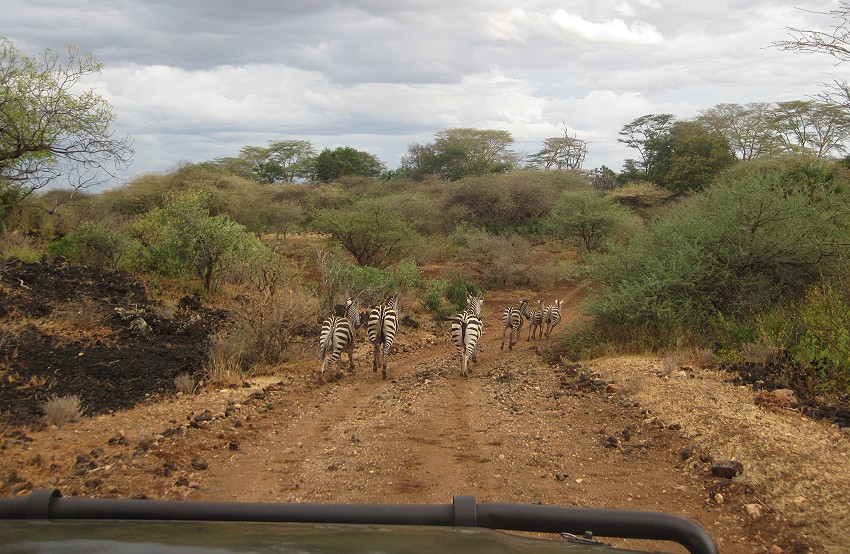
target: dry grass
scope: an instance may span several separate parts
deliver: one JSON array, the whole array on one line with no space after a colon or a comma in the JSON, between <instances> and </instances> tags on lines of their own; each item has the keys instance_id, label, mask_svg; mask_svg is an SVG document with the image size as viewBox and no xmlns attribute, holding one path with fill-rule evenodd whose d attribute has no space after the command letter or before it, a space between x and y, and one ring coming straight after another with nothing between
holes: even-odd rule
<instances>
[{"instance_id":1,"label":"dry grass","mask_svg":"<svg viewBox=\"0 0 850 554\"><path fill-rule=\"evenodd\" d=\"M232 356L214 351L208 359L204 367L204 383L208 385L227 387L234 386L241 386L245 381L246 375L242 368L242 362L238 356Z\"/></svg>"},{"instance_id":2,"label":"dry grass","mask_svg":"<svg viewBox=\"0 0 850 554\"><path fill-rule=\"evenodd\" d=\"M182 373L173 379L177 391L186 394L196 394L198 391L198 384L193 376L187 373Z\"/></svg>"},{"instance_id":3,"label":"dry grass","mask_svg":"<svg viewBox=\"0 0 850 554\"><path fill-rule=\"evenodd\" d=\"M46 400L42 405L42 409L45 415L45 422L49 425L60 425L78 420L83 416L82 411L80 397L76 395L59 396L55 395Z\"/></svg>"}]
</instances>

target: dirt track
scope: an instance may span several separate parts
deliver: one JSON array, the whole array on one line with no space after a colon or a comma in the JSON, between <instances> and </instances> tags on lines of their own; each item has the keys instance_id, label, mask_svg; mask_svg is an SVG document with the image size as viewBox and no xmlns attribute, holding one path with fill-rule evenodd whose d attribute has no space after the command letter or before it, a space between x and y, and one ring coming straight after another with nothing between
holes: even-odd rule
<instances>
[{"instance_id":1,"label":"dirt track","mask_svg":"<svg viewBox=\"0 0 850 554\"><path fill-rule=\"evenodd\" d=\"M722 373L692 369L687 379L658 378L658 359L611 359L580 367L546 364L536 348L546 342L526 342L527 328L513 352L499 350L500 331L489 324L484 350L469 380L459 378L458 363L446 334L408 331L398 337L399 353L391 357L389 381L371 372L371 354L364 343L356 350L357 372L332 383L316 382L315 372L293 373L262 388L215 391L143 406L46 431L6 434L0 476L15 472L15 484L60 487L64 494L204 500L370 503L450 503L453 495L472 494L479 500L664 511L684 515L703 525L716 539L724 553L840 551L848 542L848 441L831 425L807 420L794 411L753 406L751 392L725 382ZM766 437L803 427L799 450L784 446L788 459L761 460L759 456ZM709 459L735 456L745 462L745 474L731 482L711 475ZM513 302L508 298L488 297L485 312L493 322L499 307ZM781 491L769 484L775 479L797 480L804 490ZM592 386L586 376L592 369L610 385ZM755 519L744 507L757 504L763 516ZM737 433L734 449L721 441ZM737 417L753 410L752 419L742 423ZM674 545L653 545L676 551ZM564 320L572 318L570 303Z\"/></svg>"}]
</instances>

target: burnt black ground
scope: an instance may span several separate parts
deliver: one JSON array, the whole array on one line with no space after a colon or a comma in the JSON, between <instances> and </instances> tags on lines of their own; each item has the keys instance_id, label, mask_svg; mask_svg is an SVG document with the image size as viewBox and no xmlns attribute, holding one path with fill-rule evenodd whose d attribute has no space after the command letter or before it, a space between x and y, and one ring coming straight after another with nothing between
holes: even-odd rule
<instances>
[{"instance_id":1,"label":"burnt black ground","mask_svg":"<svg viewBox=\"0 0 850 554\"><path fill-rule=\"evenodd\" d=\"M94 415L132 406L144 401L176 392L174 378L182 372L197 375L200 371L210 336L222 319L223 312L203 308L196 298L185 298L176 310L169 310L149 298L144 284L124 273L60 264L12 261L0 266L0 412L11 425L38 424L42 419L42 403L52 396L78 395L85 415Z\"/></svg>"}]
</instances>

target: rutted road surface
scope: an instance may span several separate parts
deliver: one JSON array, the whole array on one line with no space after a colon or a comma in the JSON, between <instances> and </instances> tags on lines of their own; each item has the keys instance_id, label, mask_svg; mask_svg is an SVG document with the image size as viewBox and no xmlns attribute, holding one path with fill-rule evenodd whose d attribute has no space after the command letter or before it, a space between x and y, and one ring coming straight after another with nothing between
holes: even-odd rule
<instances>
[{"instance_id":1,"label":"rutted road surface","mask_svg":"<svg viewBox=\"0 0 850 554\"><path fill-rule=\"evenodd\" d=\"M82 421L59 429L34 433L26 440L7 440L4 474L12 464L19 480L38 486L58 486L66 494L232 501L355 503L450 503L454 495L474 495L479 502L491 501L661 511L687 516L705 527L725 553L840 551L847 537L848 440L826 424L806 420L794 411L762 410L750 402L752 394L730 384L714 370L692 368L685 379L660 378L658 359L602 359L591 365L549 364L540 353L548 341L527 341L527 326L513 351L499 349L498 311L516 301L515 297L487 297L484 349L468 380L459 377L459 362L446 332L406 331L397 338L398 353L391 356L388 381L371 372L371 353L364 343L356 351L357 371L331 383L318 382L313 374L293 374L284 380L253 391L214 391ZM803 465L819 471L834 497L807 492L799 505L786 506L780 493L748 475L769 426L780 423L804 430L806 460L789 459L780 469L805 478ZM709 470L712 458L724 459L733 453L745 461L745 474L732 481L714 477ZM740 432L735 453L718 447L712 431L725 435ZM611 541L615 544L682 552L675 544ZM738 424L734 418L753 408L758 425ZM571 300L564 308L565 323L574 317ZM664 402L677 404L659 411ZM570 300L579 291L561 296Z\"/></svg>"}]
</instances>

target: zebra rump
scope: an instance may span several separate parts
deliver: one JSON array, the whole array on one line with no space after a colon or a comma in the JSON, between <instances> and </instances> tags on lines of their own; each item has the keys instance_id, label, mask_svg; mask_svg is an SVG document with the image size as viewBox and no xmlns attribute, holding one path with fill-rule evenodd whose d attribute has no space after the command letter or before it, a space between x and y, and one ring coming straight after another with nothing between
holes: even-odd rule
<instances>
[{"instance_id":1,"label":"zebra rump","mask_svg":"<svg viewBox=\"0 0 850 554\"><path fill-rule=\"evenodd\" d=\"M387 363L398 328L398 294L386 303L372 308L369 313L367 323L367 334L374 348L373 365L373 372L377 372L378 365L380 356L382 367L382 378L387 379Z\"/></svg>"}]
</instances>

